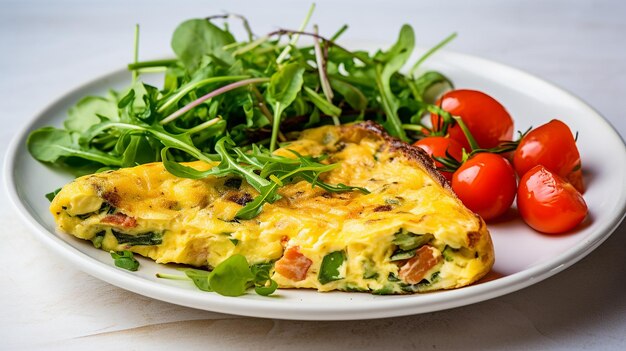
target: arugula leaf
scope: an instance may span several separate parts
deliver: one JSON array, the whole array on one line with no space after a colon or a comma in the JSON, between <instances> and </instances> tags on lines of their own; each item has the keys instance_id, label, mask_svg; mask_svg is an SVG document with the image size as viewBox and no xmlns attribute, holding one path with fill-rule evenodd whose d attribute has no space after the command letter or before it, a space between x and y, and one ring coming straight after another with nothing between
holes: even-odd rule
<instances>
[{"instance_id":1,"label":"arugula leaf","mask_svg":"<svg viewBox=\"0 0 626 351\"><path fill-rule=\"evenodd\" d=\"M370 194L369 190L363 187L349 186L341 183L334 185L329 184L322 182L315 178L314 178L309 174L303 173L305 174L301 174L302 178L310 182L312 185L317 186L329 192L337 192L354 191L358 191L364 194Z\"/></svg>"},{"instance_id":2,"label":"arugula leaf","mask_svg":"<svg viewBox=\"0 0 626 351\"><path fill-rule=\"evenodd\" d=\"M169 159L168 147L161 149L161 156L163 164L167 171L174 175L178 177L184 178L195 179L202 179L214 173L213 168L205 171L199 171L191 167L183 165L177 162L173 161Z\"/></svg>"},{"instance_id":3,"label":"arugula leaf","mask_svg":"<svg viewBox=\"0 0 626 351\"><path fill-rule=\"evenodd\" d=\"M166 131L162 126L156 125L147 125L137 120L134 124L119 122L106 121L93 126L81 136L81 142L86 145L91 140L104 131L108 129L116 128L122 130L129 130L135 132L141 132L150 134L157 138L164 146L177 149L184 151L197 159L210 162L211 158L196 147L190 137L188 133L177 134L173 134Z\"/></svg>"},{"instance_id":4,"label":"arugula leaf","mask_svg":"<svg viewBox=\"0 0 626 351\"><path fill-rule=\"evenodd\" d=\"M336 90L340 95L344 97L345 101L354 109L358 111L363 111L367 108L368 102L367 98L362 91L353 85L342 81L338 79L330 79L330 83L332 88Z\"/></svg>"},{"instance_id":5,"label":"arugula leaf","mask_svg":"<svg viewBox=\"0 0 626 351\"><path fill-rule=\"evenodd\" d=\"M117 103L117 108L119 109L123 109L131 105L135 98L135 94L136 94L134 89L130 89L126 95Z\"/></svg>"},{"instance_id":6,"label":"arugula leaf","mask_svg":"<svg viewBox=\"0 0 626 351\"><path fill-rule=\"evenodd\" d=\"M370 193L367 189L357 187L347 186L343 184L335 185L327 184L318 180L321 173L327 172L337 167L339 164L323 164L319 162L321 158L315 158L311 156L303 156L289 149L296 157L295 159L265 153L257 147L248 158L248 160L256 159L256 162L262 163L262 168L257 164L257 169L260 169L260 177L273 177L273 181L259 189L260 195L250 202L237 212L236 218L243 219L250 219L258 215L262 209L263 204L267 202L271 203L280 198L278 191L279 187L298 180L303 179L309 182L314 186L319 186L328 191L337 192L358 190L364 193Z\"/></svg>"},{"instance_id":7,"label":"arugula leaf","mask_svg":"<svg viewBox=\"0 0 626 351\"><path fill-rule=\"evenodd\" d=\"M271 203L273 199L277 200L279 196L277 192L279 185L273 182L263 186L260 190L260 195L256 196L252 201L248 203L238 211L235 217L239 219L249 220L257 216L261 211L264 203L269 202Z\"/></svg>"},{"instance_id":8,"label":"arugula leaf","mask_svg":"<svg viewBox=\"0 0 626 351\"><path fill-rule=\"evenodd\" d=\"M261 192L263 187L268 185L270 182L255 173L253 168L240 163L236 156L231 155L229 151L230 148L234 147L234 142L229 137L223 137L216 143L215 150L221 158L221 162L216 168L224 173L221 174L231 174L233 173L238 174L246 179L248 183L258 191Z\"/></svg>"},{"instance_id":9,"label":"arugula leaf","mask_svg":"<svg viewBox=\"0 0 626 351\"><path fill-rule=\"evenodd\" d=\"M120 159L111 156L103 152L89 148L80 147L69 131L50 127L44 127L31 132L27 140L28 151L39 161L53 163L57 162L64 158L73 156L111 166L121 166L122 163Z\"/></svg>"},{"instance_id":10,"label":"arugula leaf","mask_svg":"<svg viewBox=\"0 0 626 351\"><path fill-rule=\"evenodd\" d=\"M419 58L414 64L410 71L410 74L413 75L417 70L422 63L437 51L439 50L446 45L451 41L456 38L457 34L458 33L453 33L447 37L443 40L430 49Z\"/></svg>"},{"instance_id":11,"label":"arugula leaf","mask_svg":"<svg viewBox=\"0 0 626 351\"><path fill-rule=\"evenodd\" d=\"M142 135L133 135L129 133L120 137L117 147L119 145L122 162L121 167L130 167L154 161L152 153L152 147L146 137Z\"/></svg>"},{"instance_id":12,"label":"arugula leaf","mask_svg":"<svg viewBox=\"0 0 626 351\"><path fill-rule=\"evenodd\" d=\"M410 141L402 128L402 123L397 113L398 107L397 97L393 93L390 86L390 80L393 74L397 73L404 65L410 56L414 48L415 40L413 29L407 25L403 25L397 41L394 45L387 53L380 55L386 63L383 65L379 63L376 67L376 83L380 90L384 108L386 115L386 121L385 126L392 135L397 137L404 141Z\"/></svg>"},{"instance_id":13,"label":"arugula leaf","mask_svg":"<svg viewBox=\"0 0 626 351\"><path fill-rule=\"evenodd\" d=\"M111 256L114 260L115 266L131 271L137 271L140 265L138 261L134 257L133 253L124 249L123 251L110 251Z\"/></svg>"},{"instance_id":14,"label":"arugula leaf","mask_svg":"<svg viewBox=\"0 0 626 351\"><path fill-rule=\"evenodd\" d=\"M318 94L312 89L306 86L303 86L305 94L315 106L319 108L323 113L333 117L339 117L341 113L341 109L329 102L324 98Z\"/></svg>"},{"instance_id":15,"label":"arugula leaf","mask_svg":"<svg viewBox=\"0 0 626 351\"><path fill-rule=\"evenodd\" d=\"M176 103L187 94L195 90L208 85L221 82L242 80L250 77L248 76L240 75L238 76L230 76L212 77L196 81L189 82L185 86L181 87L178 91L159 106L158 112L162 112L171 106Z\"/></svg>"},{"instance_id":16,"label":"arugula leaf","mask_svg":"<svg viewBox=\"0 0 626 351\"><path fill-rule=\"evenodd\" d=\"M253 147L250 153L245 153L240 149L235 147L233 141L228 137L223 137L216 144L215 148L221 161L218 165L207 170L200 171L171 160L168 152L169 148L164 148L161 152L163 162L166 169L176 176L194 179L201 179L211 175L217 177L235 174L239 175L258 191L259 195L237 212L236 218L245 220L252 219L260 213L264 204L268 202L272 203L280 198L278 191L280 187L297 180L303 179L321 187L328 191L337 192L358 190L364 193L369 193L368 189L348 186L343 184L333 185L327 184L318 180L320 174L332 170L338 164L321 164L321 158L300 155L294 152L295 159L274 155L258 147ZM266 179L273 177L273 181Z\"/></svg>"}]
</instances>

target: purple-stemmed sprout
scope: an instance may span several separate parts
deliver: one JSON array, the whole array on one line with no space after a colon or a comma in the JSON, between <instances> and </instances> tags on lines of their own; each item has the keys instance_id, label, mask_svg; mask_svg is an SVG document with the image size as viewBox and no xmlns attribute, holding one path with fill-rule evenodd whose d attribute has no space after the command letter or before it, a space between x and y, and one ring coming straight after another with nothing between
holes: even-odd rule
<instances>
[{"instance_id":1,"label":"purple-stemmed sprout","mask_svg":"<svg viewBox=\"0 0 626 351\"><path fill-rule=\"evenodd\" d=\"M315 54L317 66L319 74L321 87L327 101L332 105L333 93L332 88L329 81L327 76L326 65L326 60L323 53L319 42L318 33L318 26L314 25L313 29L316 36L313 37ZM336 116L332 116L335 125L339 125L340 123L339 119Z\"/></svg>"},{"instance_id":2,"label":"purple-stemmed sprout","mask_svg":"<svg viewBox=\"0 0 626 351\"><path fill-rule=\"evenodd\" d=\"M197 99L178 110L168 116L159 122L163 125L173 121L200 104L207 100L232 90L245 86L252 84L257 84L267 82L269 81L269 78L251 78L232 83L217 89Z\"/></svg>"}]
</instances>

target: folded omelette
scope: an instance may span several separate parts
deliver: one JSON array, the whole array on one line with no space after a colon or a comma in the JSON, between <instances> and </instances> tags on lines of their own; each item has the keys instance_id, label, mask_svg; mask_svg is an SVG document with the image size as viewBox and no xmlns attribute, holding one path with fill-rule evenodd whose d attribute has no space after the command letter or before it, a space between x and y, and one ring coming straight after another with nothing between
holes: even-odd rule
<instances>
[{"instance_id":1,"label":"folded omelette","mask_svg":"<svg viewBox=\"0 0 626 351\"><path fill-rule=\"evenodd\" d=\"M211 176L198 180L179 178L167 172L160 162L80 177L66 185L53 200L50 209L60 230L82 239L91 240L96 247L106 250L128 250L162 263L178 263L211 269L233 255L242 254L251 264L272 263L271 277L282 288L309 288L321 291L366 291L383 294L398 294L456 288L473 283L490 271L494 261L493 245L483 220L464 206L434 167L433 161L422 150L392 138L372 121L342 126L326 126L301 132L298 138L275 152L286 157L294 157L288 148L303 155L328 155L329 162L340 163L337 168L322 174L321 179L330 184L344 184L368 189L370 193L354 192L330 193L303 180L280 188L281 199L273 203L266 203L258 216L249 220L235 218L237 211L259 194L243 180L233 176L217 177ZM202 162L193 162L185 165L201 170L215 166Z\"/></svg>"}]
</instances>

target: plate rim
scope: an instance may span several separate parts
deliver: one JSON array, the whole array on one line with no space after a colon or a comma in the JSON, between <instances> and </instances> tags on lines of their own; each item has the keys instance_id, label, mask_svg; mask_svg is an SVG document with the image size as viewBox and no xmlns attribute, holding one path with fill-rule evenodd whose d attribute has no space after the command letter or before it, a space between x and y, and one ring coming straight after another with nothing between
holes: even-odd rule
<instances>
[{"instance_id":1,"label":"plate rim","mask_svg":"<svg viewBox=\"0 0 626 351\"><path fill-rule=\"evenodd\" d=\"M258 317L297 320L356 320L402 316L432 312L468 305L508 294L540 282L564 270L588 255L607 239L615 231L626 215L626 197L621 200L621 214L604 223L600 227L578 243L556 257L515 273L493 280L455 290L422 294L394 296L376 301L375 306L369 301L347 304L342 308L334 307L332 311L314 305L303 305L296 309L290 304L273 303L273 298L266 300L233 298L210 294L147 280L94 259L66 242L38 222L20 199L13 170L17 160L18 151L35 124L46 116L46 112L62 101L108 78L127 72L126 68L119 68L87 80L55 98L19 128L18 132L12 139L7 149L3 167L4 182L10 201L32 233L43 243L54 250L55 254L72 263L81 271L128 291L178 305L209 311L253 317ZM551 82L514 67L473 55L443 50L436 55L454 61L472 61L505 70L557 90L588 109L593 114L619 139L626 153L626 144L615 128L605 117L579 97ZM426 303L416 303L412 297L426 298ZM300 293L319 294L315 291L296 290ZM335 294L352 294L341 292L331 292ZM445 294L443 298L436 298L440 294Z\"/></svg>"}]
</instances>

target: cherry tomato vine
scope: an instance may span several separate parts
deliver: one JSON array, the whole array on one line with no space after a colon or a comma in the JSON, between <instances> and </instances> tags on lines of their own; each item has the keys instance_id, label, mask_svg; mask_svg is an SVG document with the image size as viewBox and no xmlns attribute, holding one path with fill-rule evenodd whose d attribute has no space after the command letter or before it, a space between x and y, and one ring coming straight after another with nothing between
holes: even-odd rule
<instances>
[{"instance_id":1,"label":"cherry tomato vine","mask_svg":"<svg viewBox=\"0 0 626 351\"><path fill-rule=\"evenodd\" d=\"M529 128L524 132L518 131L517 139L513 139L513 120L504 107L498 101L486 94L473 90L453 90L446 93L434 104L426 105L423 111L429 114L432 126L416 125L404 125L405 130L412 132L419 139L413 145L423 148L435 161L436 167L451 184L453 190L465 205L488 221L499 217L507 212L517 197L518 211L522 219L535 230L549 234L566 232L578 226L586 217L588 210L582 194L584 188L580 155L576 145L577 137L564 122L554 119L536 128Z\"/></svg>"}]
</instances>

